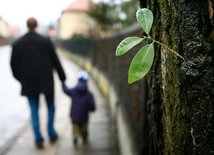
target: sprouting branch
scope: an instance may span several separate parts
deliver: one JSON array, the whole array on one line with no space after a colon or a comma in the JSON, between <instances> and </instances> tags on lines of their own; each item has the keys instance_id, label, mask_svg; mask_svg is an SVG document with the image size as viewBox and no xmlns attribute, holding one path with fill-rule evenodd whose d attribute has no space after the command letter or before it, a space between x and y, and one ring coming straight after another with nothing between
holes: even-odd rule
<instances>
[{"instance_id":1,"label":"sprouting branch","mask_svg":"<svg viewBox=\"0 0 214 155\"><path fill-rule=\"evenodd\" d=\"M167 46L162 43L151 38L149 34L152 27L154 16L153 18L153 14L149 9L145 8L141 8L143 9L139 9L136 13L136 17L144 32L147 36L139 37L134 36L126 38L119 43L116 50L116 56L120 56L128 52L132 48L139 43L146 39L152 41L140 49L132 60L132 61L129 67L128 76L128 83L132 83L138 80L143 78L146 74L147 75L151 68L154 60L154 43L156 43L163 47L168 51L173 53L176 56L183 60L184 60L184 57L179 54L175 51L171 49Z\"/></svg>"},{"instance_id":2,"label":"sprouting branch","mask_svg":"<svg viewBox=\"0 0 214 155\"><path fill-rule=\"evenodd\" d=\"M143 39L148 39L162 46L177 56L183 60L184 60L184 57L179 54L175 51L171 49L167 46L160 42L153 39L149 36L143 36Z\"/></svg>"}]
</instances>

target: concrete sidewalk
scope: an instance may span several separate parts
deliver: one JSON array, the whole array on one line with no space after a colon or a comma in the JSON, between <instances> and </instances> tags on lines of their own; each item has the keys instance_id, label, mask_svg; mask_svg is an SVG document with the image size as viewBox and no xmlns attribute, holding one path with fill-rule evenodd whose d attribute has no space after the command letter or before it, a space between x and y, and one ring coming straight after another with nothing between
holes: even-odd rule
<instances>
[{"instance_id":1,"label":"concrete sidewalk","mask_svg":"<svg viewBox=\"0 0 214 155\"><path fill-rule=\"evenodd\" d=\"M40 115L40 120L42 133L45 138L45 145L44 149L39 150L35 147L34 142L31 126L29 121L27 125L21 133L13 142L9 149L3 155L87 155L113 155L113 148L111 144L111 135L110 119L107 105L102 95L92 80L90 78L89 85L89 89L94 93L97 109L95 113L91 113L90 117L89 130L89 143L84 146L80 140L76 148L73 144L71 130L71 124L69 118L70 99L62 91L61 84L59 80L57 75L55 75L55 99L56 105L55 126L57 130L59 135L59 140L54 144L49 143L49 141L46 130L47 122L47 115L46 106L44 100L44 96L41 96ZM70 88L76 84L76 74L79 69L76 65L69 60L65 58L61 57L61 61L66 73L67 77L66 83Z\"/></svg>"}]
</instances>

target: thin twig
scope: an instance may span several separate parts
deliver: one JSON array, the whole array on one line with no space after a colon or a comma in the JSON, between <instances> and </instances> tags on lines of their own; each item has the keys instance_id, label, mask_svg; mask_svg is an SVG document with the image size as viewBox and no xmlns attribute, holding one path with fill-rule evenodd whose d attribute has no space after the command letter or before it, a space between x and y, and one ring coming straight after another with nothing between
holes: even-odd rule
<instances>
[{"instance_id":1,"label":"thin twig","mask_svg":"<svg viewBox=\"0 0 214 155\"><path fill-rule=\"evenodd\" d=\"M179 54L175 51L171 49L162 43L153 39L149 36L148 37L144 36L143 35L143 39L147 39L151 40L156 43L162 46L167 49L174 54L183 60L184 60L184 57Z\"/></svg>"}]
</instances>

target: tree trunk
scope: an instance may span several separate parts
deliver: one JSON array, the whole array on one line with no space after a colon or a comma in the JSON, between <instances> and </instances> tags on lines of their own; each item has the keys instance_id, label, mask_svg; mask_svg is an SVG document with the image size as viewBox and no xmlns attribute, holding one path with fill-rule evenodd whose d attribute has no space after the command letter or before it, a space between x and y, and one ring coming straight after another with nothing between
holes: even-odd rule
<instances>
[{"instance_id":1,"label":"tree trunk","mask_svg":"<svg viewBox=\"0 0 214 155\"><path fill-rule=\"evenodd\" d=\"M184 61L170 52L166 49L157 45L155 47L155 61L148 77L149 89L149 99L148 106L150 129L150 154L161 155L161 154L190 155L205 155L214 154L214 72L214 41L213 12L214 0L146 0L139 0L141 7L149 7L154 15L154 23L152 29L151 36L157 40L163 43L184 57Z\"/></svg>"}]
</instances>

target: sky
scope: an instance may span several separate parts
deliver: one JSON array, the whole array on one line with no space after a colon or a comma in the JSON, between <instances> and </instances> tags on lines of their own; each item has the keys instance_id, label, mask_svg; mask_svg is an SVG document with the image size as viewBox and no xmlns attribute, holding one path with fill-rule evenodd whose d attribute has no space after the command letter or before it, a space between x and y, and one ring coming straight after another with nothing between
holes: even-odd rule
<instances>
[{"instance_id":1,"label":"sky","mask_svg":"<svg viewBox=\"0 0 214 155\"><path fill-rule=\"evenodd\" d=\"M26 19L29 17L35 17L38 21L39 25L42 26L48 25L57 21L57 20L60 16L61 12L69 6L74 0L0 0L0 17L1 17L10 25L12 25L17 26L21 28L25 27L26 23Z\"/></svg>"},{"instance_id":2,"label":"sky","mask_svg":"<svg viewBox=\"0 0 214 155\"><path fill-rule=\"evenodd\" d=\"M56 23L60 16L62 11L68 7L71 3L75 1L76 0L0 0L0 17L1 17L10 25L14 26L18 26L21 30L23 32L27 31L26 26L26 22L27 18L31 17L35 17L38 21L40 27L43 27L51 24L52 23ZM96 3L103 1L101 2L107 2L107 3L112 0L91 0ZM120 0L114 0L117 1L122 1Z\"/></svg>"}]
</instances>

